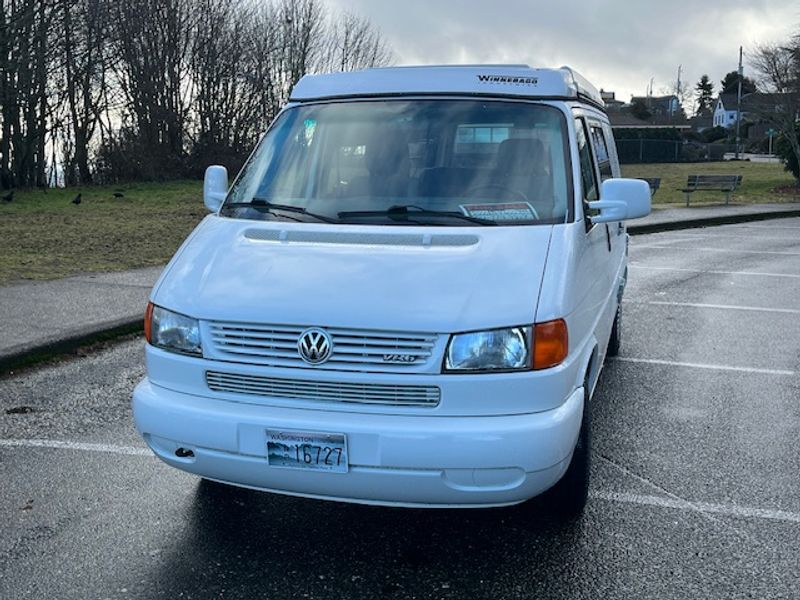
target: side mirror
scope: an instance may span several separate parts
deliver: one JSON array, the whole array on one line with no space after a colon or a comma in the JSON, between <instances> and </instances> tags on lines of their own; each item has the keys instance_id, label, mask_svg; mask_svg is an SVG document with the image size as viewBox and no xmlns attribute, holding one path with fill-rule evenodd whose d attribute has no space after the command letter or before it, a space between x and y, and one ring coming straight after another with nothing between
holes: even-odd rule
<instances>
[{"instance_id":1,"label":"side mirror","mask_svg":"<svg viewBox=\"0 0 800 600\"><path fill-rule=\"evenodd\" d=\"M204 183L204 203L208 210L215 213L219 210L227 195L228 189L228 177L227 170L224 166L214 165L207 168L205 172Z\"/></svg>"},{"instance_id":2,"label":"side mirror","mask_svg":"<svg viewBox=\"0 0 800 600\"><path fill-rule=\"evenodd\" d=\"M601 200L588 203L589 208L601 211L597 215L590 217L592 223L605 223L640 218L648 215L651 211L651 191L648 183L642 180L617 178L604 181L601 187Z\"/></svg>"}]
</instances>

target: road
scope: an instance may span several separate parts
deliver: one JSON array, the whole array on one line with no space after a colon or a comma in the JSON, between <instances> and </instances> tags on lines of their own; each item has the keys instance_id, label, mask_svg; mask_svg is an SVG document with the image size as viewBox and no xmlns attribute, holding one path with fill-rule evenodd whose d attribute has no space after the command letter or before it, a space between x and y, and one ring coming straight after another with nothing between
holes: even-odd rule
<instances>
[{"instance_id":1,"label":"road","mask_svg":"<svg viewBox=\"0 0 800 600\"><path fill-rule=\"evenodd\" d=\"M0 537L0 598L324 598L797 598L800 587L800 452L800 218L640 236L632 240L630 282L624 305L624 340L621 358L607 363L594 402L593 484L585 518L572 526L558 526L535 505L482 511L430 511L375 508L273 496L249 491L224 494L164 465L148 454L132 426L128 396L143 372L141 341L131 339L79 358L0 379L0 507L4 521Z\"/></svg>"}]
</instances>

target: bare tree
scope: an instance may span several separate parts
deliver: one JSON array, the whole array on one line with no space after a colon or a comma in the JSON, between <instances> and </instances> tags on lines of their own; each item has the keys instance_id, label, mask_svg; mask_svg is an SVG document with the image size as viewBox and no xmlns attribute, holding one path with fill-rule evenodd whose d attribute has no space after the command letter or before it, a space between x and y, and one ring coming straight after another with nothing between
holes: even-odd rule
<instances>
[{"instance_id":1,"label":"bare tree","mask_svg":"<svg viewBox=\"0 0 800 600\"><path fill-rule=\"evenodd\" d=\"M748 99L752 110L757 113L762 120L774 126L789 144L794 154L796 164L800 164L800 128L797 124L800 120L800 33L787 44L765 44L758 46L749 59L760 78L760 86L766 93L752 96Z\"/></svg>"},{"instance_id":2,"label":"bare tree","mask_svg":"<svg viewBox=\"0 0 800 600\"><path fill-rule=\"evenodd\" d=\"M328 38L326 50L317 71L348 71L375 67L386 66L392 62L393 55L391 50L379 31L373 25L369 20L350 12L344 12L337 18L333 18L329 28Z\"/></svg>"},{"instance_id":3,"label":"bare tree","mask_svg":"<svg viewBox=\"0 0 800 600\"><path fill-rule=\"evenodd\" d=\"M0 184L4 187L43 185L45 181L46 165L46 150L47 83L50 52L48 41L52 18L52 4L44 0L0 0L0 120Z\"/></svg>"},{"instance_id":4,"label":"bare tree","mask_svg":"<svg viewBox=\"0 0 800 600\"><path fill-rule=\"evenodd\" d=\"M196 8L201 10L204 17L202 22L197 21L191 43L190 78L194 93L192 112L193 127L188 134L191 139L193 161L200 169L212 156L232 169L237 168L242 156L255 141L258 134L254 116L261 96L256 92L264 85L253 78L250 59L254 56L248 52L248 39L254 16L254 8L251 4L226 0L198 0Z\"/></svg>"},{"instance_id":5,"label":"bare tree","mask_svg":"<svg viewBox=\"0 0 800 600\"><path fill-rule=\"evenodd\" d=\"M277 93L278 106L274 107L276 111L288 98L292 88L306 73L315 71L324 51L325 13L320 0L281 0L277 7L276 16L279 24L277 53L278 59L274 66L279 70L273 74L273 81L278 82Z\"/></svg>"},{"instance_id":6,"label":"bare tree","mask_svg":"<svg viewBox=\"0 0 800 600\"><path fill-rule=\"evenodd\" d=\"M330 15L320 0L0 0L0 187L42 185L57 180L72 184L123 179L151 179L196 175L207 161L219 160L236 170L260 134L288 99L291 89L305 73L356 69L389 64L392 54L379 31L367 20L350 13Z\"/></svg>"},{"instance_id":7,"label":"bare tree","mask_svg":"<svg viewBox=\"0 0 800 600\"><path fill-rule=\"evenodd\" d=\"M108 4L100 0L60 0L59 12L61 31L61 54L66 117L74 148L73 155L67 154L65 146L64 169L66 184L89 183L93 180L90 168L90 145L102 113L105 109L106 93L105 95L109 24L108 17Z\"/></svg>"},{"instance_id":8,"label":"bare tree","mask_svg":"<svg viewBox=\"0 0 800 600\"><path fill-rule=\"evenodd\" d=\"M193 8L191 0L128 0L110 3L112 20L115 25L113 40L116 61L115 78L125 99L126 107L135 119L136 141L139 145L137 172L128 174L149 179L161 178L180 172L185 152L185 137L191 90L185 86L188 72L188 52L193 19L200 16Z\"/></svg>"}]
</instances>

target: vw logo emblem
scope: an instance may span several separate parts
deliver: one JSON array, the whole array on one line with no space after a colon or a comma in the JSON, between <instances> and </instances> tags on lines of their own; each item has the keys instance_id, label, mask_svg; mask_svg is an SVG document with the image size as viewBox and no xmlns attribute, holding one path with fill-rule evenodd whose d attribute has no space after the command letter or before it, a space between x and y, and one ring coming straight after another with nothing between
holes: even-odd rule
<instances>
[{"instance_id":1,"label":"vw logo emblem","mask_svg":"<svg viewBox=\"0 0 800 600\"><path fill-rule=\"evenodd\" d=\"M324 330L317 328L311 328L306 330L300 335L297 346L300 357L307 363L314 365L321 364L328 360L331 354L333 346L329 335Z\"/></svg>"}]
</instances>

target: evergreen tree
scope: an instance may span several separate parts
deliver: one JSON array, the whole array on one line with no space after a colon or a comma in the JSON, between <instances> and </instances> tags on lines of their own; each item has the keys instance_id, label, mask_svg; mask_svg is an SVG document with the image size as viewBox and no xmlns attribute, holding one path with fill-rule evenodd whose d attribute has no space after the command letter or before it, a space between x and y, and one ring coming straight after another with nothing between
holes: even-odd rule
<instances>
[{"instance_id":1,"label":"evergreen tree","mask_svg":"<svg viewBox=\"0 0 800 600\"><path fill-rule=\"evenodd\" d=\"M738 71L732 71L727 73L721 83L722 94L736 94L738 91ZM743 75L742 80L742 94L754 93L756 90L756 84L754 80Z\"/></svg>"},{"instance_id":2,"label":"evergreen tree","mask_svg":"<svg viewBox=\"0 0 800 600\"><path fill-rule=\"evenodd\" d=\"M714 84L710 81L709 76L704 74L696 85L696 93L697 107L696 114L702 114L711 111L713 100L713 92Z\"/></svg>"},{"instance_id":3,"label":"evergreen tree","mask_svg":"<svg viewBox=\"0 0 800 600\"><path fill-rule=\"evenodd\" d=\"M631 108L631 113L637 118L643 120L647 120L651 118L652 114L642 99L637 98L637 99L633 101Z\"/></svg>"}]
</instances>

